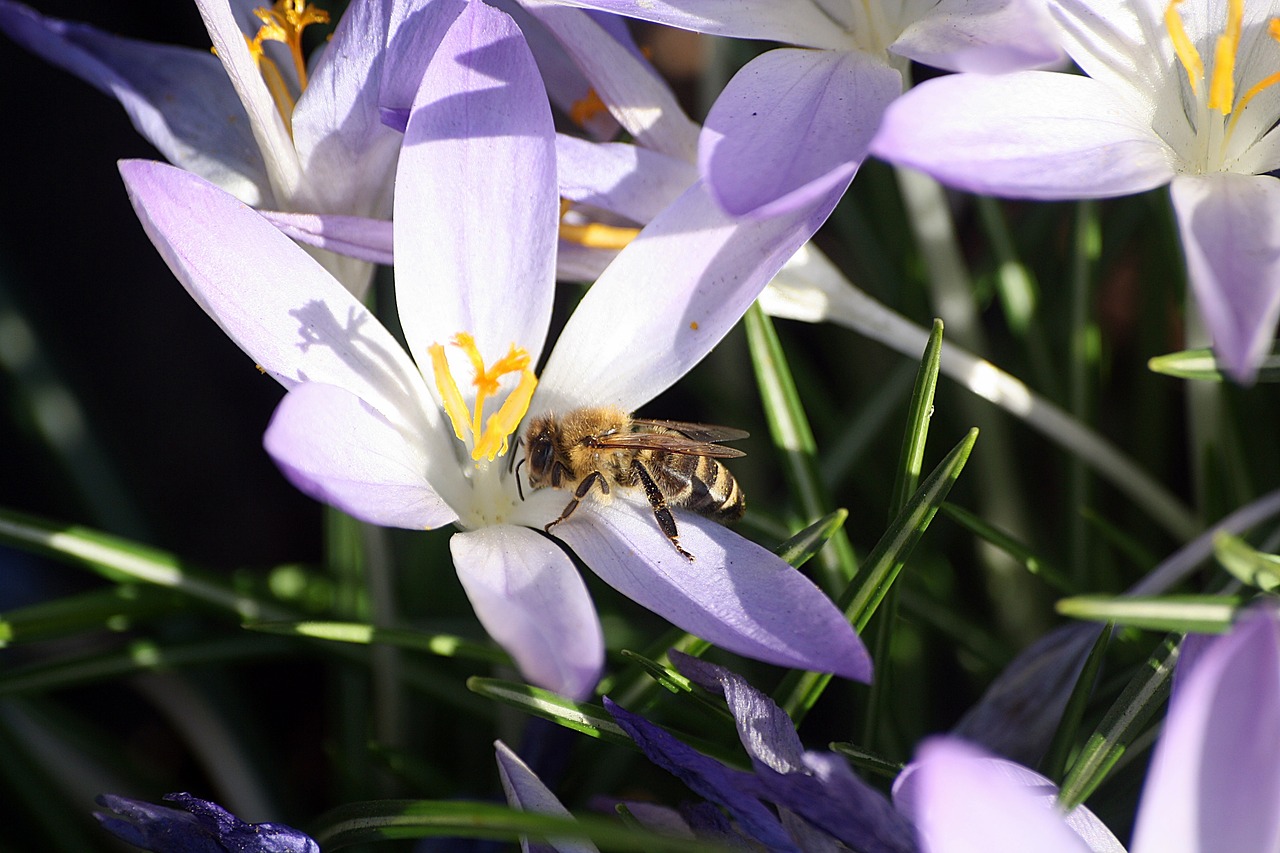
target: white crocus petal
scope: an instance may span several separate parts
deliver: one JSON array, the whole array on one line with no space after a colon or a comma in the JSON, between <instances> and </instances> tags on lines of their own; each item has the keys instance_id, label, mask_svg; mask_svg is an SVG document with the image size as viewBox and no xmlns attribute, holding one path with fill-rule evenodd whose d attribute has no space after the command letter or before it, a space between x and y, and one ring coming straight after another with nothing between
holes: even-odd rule
<instances>
[{"instance_id":1,"label":"white crocus petal","mask_svg":"<svg viewBox=\"0 0 1280 853\"><path fill-rule=\"evenodd\" d=\"M827 216L838 196L836 192L807 209L763 221L734 220L720 210L699 181L649 224L620 254L582 299L559 338L544 368L531 413L607 404L632 412L674 383L703 358L735 324L770 279ZM643 294L646 310L635 310L636 294Z\"/></svg>"},{"instance_id":2,"label":"white crocus petal","mask_svg":"<svg viewBox=\"0 0 1280 853\"><path fill-rule=\"evenodd\" d=\"M806 577L768 551L714 521L676 510L681 546L694 556L693 562L679 553L659 528L651 508L620 497L606 505L584 501L572 517L552 528L552 534L566 542L590 569L618 591L681 628L730 651L783 666L831 672L856 680L870 681L871 663L866 651L839 609Z\"/></svg>"},{"instance_id":3,"label":"white crocus petal","mask_svg":"<svg viewBox=\"0 0 1280 853\"><path fill-rule=\"evenodd\" d=\"M942 0L928 13L909 23L890 48L891 52L930 66L956 71L998 73L1056 64L1064 58L1058 42L1057 29L1042 0Z\"/></svg>"},{"instance_id":4,"label":"white crocus petal","mask_svg":"<svg viewBox=\"0 0 1280 853\"><path fill-rule=\"evenodd\" d=\"M1269 176L1215 175L1177 177L1171 187L1193 291L1218 356L1235 379L1251 383L1257 368L1269 348L1280 310L1280 180Z\"/></svg>"},{"instance_id":5,"label":"white crocus petal","mask_svg":"<svg viewBox=\"0 0 1280 853\"><path fill-rule=\"evenodd\" d=\"M350 515L373 524L414 529L430 529L457 521L458 516L434 490L429 480L456 477L456 469L441 442L427 441L428 436L395 428L371 404L336 386L310 382L295 387L280 403L264 436L264 445L288 479L303 492Z\"/></svg>"},{"instance_id":6,"label":"white crocus petal","mask_svg":"<svg viewBox=\"0 0 1280 853\"><path fill-rule=\"evenodd\" d=\"M509 806L520 810L568 818L573 816L518 755L501 741L495 741L497 763L502 784ZM522 853L549 849L561 853L598 853L598 848L590 842L585 840L551 838L534 846L530 844L527 837L521 836Z\"/></svg>"},{"instance_id":7,"label":"white crocus petal","mask_svg":"<svg viewBox=\"0 0 1280 853\"><path fill-rule=\"evenodd\" d=\"M649 222L698 179L697 169L690 162L673 158L635 145L622 143L596 143L558 134L556 140L559 191L562 197L571 201L596 207L640 223Z\"/></svg>"},{"instance_id":8,"label":"white crocus petal","mask_svg":"<svg viewBox=\"0 0 1280 853\"><path fill-rule=\"evenodd\" d=\"M399 166L394 217L398 310L410 351L421 366L429 363L427 348L463 332L473 335L487 365L501 358L513 343L525 349L536 364L547 331L554 292L554 257L558 214L552 117L534 60L513 21L504 13L473 0L454 21L425 72L407 126ZM455 377L469 375L470 364L455 351L448 356Z\"/></svg>"},{"instance_id":9,"label":"white crocus petal","mask_svg":"<svg viewBox=\"0 0 1280 853\"><path fill-rule=\"evenodd\" d=\"M1178 75L1186 76L1174 58L1172 46L1163 22L1164 9L1168 6L1167 0L1140 0L1128 3L1092 0L1049 0L1050 13L1059 24L1064 46L1071 57L1087 75L1105 85L1120 97L1129 99L1136 113L1150 122L1157 112L1164 114L1170 106L1182 107L1177 103ZM1176 96L1172 102L1166 99L1169 94ZM1185 114L1180 120L1186 124Z\"/></svg>"},{"instance_id":10,"label":"white crocus petal","mask_svg":"<svg viewBox=\"0 0 1280 853\"><path fill-rule=\"evenodd\" d=\"M309 206L302 197L303 185L302 172L292 140L281 116L257 68L227 0L195 0L214 47L248 115L251 126L263 158L267 174L276 197L277 206Z\"/></svg>"},{"instance_id":11,"label":"white crocus petal","mask_svg":"<svg viewBox=\"0 0 1280 853\"><path fill-rule=\"evenodd\" d=\"M418 371L395 339L350 293L303 250L251 208L193 174L162 163L136 160L120 162L119 168L142 226L172 271L196 301L261 368L289 388L308 380L336 385L369 402L397 426L410 431L438 429L440 418Z\"/></svg>"},{"instance_id":12,"label":"white crocus petal","mask_svg":"<svg viewBox=\"0 0 1280 853\"><path fill-rule=\"evenodd\" d=\"M531 530L507 523L456 534L449 540L456 570L475 612L488 634L512 655L524 675L533 683L574 699L584 698L593 689L603 664L604 649L601 628L588 591L569 557L548 538Z\"/></svg>"}]
</instances>

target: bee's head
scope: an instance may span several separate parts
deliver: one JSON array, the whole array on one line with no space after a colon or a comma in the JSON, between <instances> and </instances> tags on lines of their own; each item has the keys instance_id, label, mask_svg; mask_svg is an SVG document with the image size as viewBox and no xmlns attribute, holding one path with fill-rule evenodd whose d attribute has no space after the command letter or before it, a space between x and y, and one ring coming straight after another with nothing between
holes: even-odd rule
<instances>
[{"instance_id":1,"label":"bee's head","mask_svg":"<svg viewBox=\"0 0 1280 853\"><path fill-rule=\"evenodd\" d=\"M525 434L525 441L528 464L528 475L529 483L532 488L537 488L551 484L553 468L556 460L556 452L555 439L557 430L553 418L549 415L542 415L532 420Z\"/></svg>"}]
</instances>

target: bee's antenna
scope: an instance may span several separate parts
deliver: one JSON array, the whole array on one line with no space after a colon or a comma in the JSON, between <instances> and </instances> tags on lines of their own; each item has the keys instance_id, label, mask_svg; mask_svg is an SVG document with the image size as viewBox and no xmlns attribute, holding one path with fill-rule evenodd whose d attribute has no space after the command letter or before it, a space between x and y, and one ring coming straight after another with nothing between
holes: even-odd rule
<instances>
[{"instance_id":1,"label":"bee's antenna","mask_svg":"<svg viewBox=\"0 0 1280 853\"><path fill-rule=\"evenodd\" d=\"M515 462L515 455L514 450L510 455L508 463L508 473L512 473L512 467ZM524 443L523 437L517 437L515 444L519 447L523 447Z\"/></svg>"},{"instance_id":2,"label":"bee's antenna","mask_svg":"<svg viewBox=\"0 0 1280 853\"><path fill-rule=\"evenodd\" d=\"M521 501L525 500L522 489L521 482L519 475L519 468L525 462L527 457L521 457L521 459L515 464L514 469L518 492Z\"/></svg>"}]
</instances>

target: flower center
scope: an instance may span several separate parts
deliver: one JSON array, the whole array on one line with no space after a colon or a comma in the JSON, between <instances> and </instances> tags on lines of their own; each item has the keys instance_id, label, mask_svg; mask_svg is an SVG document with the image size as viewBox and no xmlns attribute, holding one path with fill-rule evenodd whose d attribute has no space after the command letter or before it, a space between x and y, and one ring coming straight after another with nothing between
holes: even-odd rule
<instances>
[{"instance_id":1,"label":"flower center","mask_svg":"<svg viewBox=\"0 0 1280 853\"><path fill-rule=\"evenodd\" d=\"M1280 81L1280 72L1271 74L1255 84L1237 99L1235 95L1235 67L1241 39L1244 8L1244 0L1228 0L1227 17L1224 30L1216 42L1211 73L1207 80L1207 108L1230 118L1226 131L1228 139L1239 117L1253 98L1261 92ZM1175 53L1186 73L1193 93L1199 100L1206 82L1206 72L1202 58L1186 32L1178 7L1184 0L1171 0L1165 12L1164 21L1172 41ZM1272 18L1267 30L1273 40L1280 42L1280 18Z\"/></svg>"},{"instance_id":2,"label":"flower center","mask_svg":"<svg viewBox=\"0 0 1280 853\"><path fill-rule=\"evenodd\" d=\"M487 368L471 334L459 331L450 343L463 351L471 362L473 375L472 384L476 390L474 405L470 411L450 370L443 344L433 343L429 348L434 377L456 437L471 447L471 456L474 461L486 460L491 461L507 452L510 436L517 428L528 408L538 380L530 367L530 357L527 351L512 344L509 353ZM484 419L485 401L499 393L501 378L509 374L519 374L519 381L495 413Z\"/></svg>"},{"instance_id":3,"label":"flower center","mask_svg":"<svg viewBox=\"0 0 1280 853\"><path fill-rule=\"evenodd\" d=\"M259 7L253 12L263 23L256 35L245 40L290 134L292 113L296 102L276 64L264 54L263 43L267 41L278 41L287 46L297 74L300 91L305 91L307 84L306 60L302 52L302 34L306 27L315 24L327 24L330 20L328 12L309 4L304 0L277 0L271 8Z\"/></svg>"}]
</instances>

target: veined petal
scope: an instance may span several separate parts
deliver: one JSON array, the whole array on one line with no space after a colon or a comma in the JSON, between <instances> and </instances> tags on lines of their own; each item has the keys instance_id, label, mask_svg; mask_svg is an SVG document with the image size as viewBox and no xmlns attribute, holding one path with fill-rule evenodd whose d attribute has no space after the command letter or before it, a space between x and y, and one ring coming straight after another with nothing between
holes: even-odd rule
<instances>
[{"instance_id":1,"label":"veined petal","mask_svg":"<svg viewBox=\"0 0 1280 853\"><path fill-rule=\"evenodd\" d=\"M683 193L697 178L697 170L691 164L635 145L620 143L595 143L569 136L557 135L556 142L559 190L562 197L609 211L639 223L647 223Z\"/></svg>"},{"instance_id":2,"label":"veined petal","mask_svg":"<svg viewBox=\"0 0 1280 853\"><path fill-rule=\"evenodd\" d=\"M111 35L86 25L41 16L22 4L0 0L0 30L46 61L78 77L119 101L136 129L172 163L196 173L251 205L268 203L272 195L262 160L243 108L219 60L206 50L157 44Z\"/></svg>"},{"instance_id":3,"label":"veined petal","mask_svg":"<svg viewBox=\"0 0 1280 853\"><path fill-rule=\"evenodd\" d=\"M930 12L907 26L890 48L893 53L927 65L948 70L987 73L1000 73L1046 66L1062 61L1064 54L1059 42L1058 30L1043 0L941 0Z\"/></svg>"},{"instance_id":4,"label":"veined petal","mask_svg":"<svg viewBox=\"0 0 1280 853\"><path fill-rule=\"evenodd\" d=\"M917 759L896 779L893 794L895 804L915 823L924 853L965 853L980 850L986 853L1022 853L1033 848L1038 853L1082 853L1086 851L1123 853L1124 847L1083 806L1074 811L1088 836L1080 835L1055 808L1056 786L1034 772L953 739L935 738L926 741L917 751Z\"/></svg>"},{"instance_id":5,"label":"veined petal","mask_svg":"<svg viewBox=\"0 0 1280 853\"><path fill-rule=\"evenodd\" d=\"M308 381L296 387L279 403L264 437L264 445L289 480L300 490L355 517L377 525L427 530L457 521L458 517L429 483L433 470L440 479L447 464L456 467L454 459L438 441L434 460L427 451L431 443L395 427L371 404L336 386Z\"/></svg>"},{"instance_id":6,"label":"veined petal","mask_svg":"<svg viewBox=\"0 0 1280 853\"><path fill-rule=\"evenodd\" d=\"M1083 76L1052 72L1028 71L998 76L964 74L930 80L913 89L888 108L871 152L893 163L917 168L952 186L979 193L1044 200L1111 197L1145 191L1173 179L1175 155L1130 106L1101 83Z\"/></svg>"},{"instance_id":7,"label":"veined petal","mask_svg":"<svg viewBox=\"0 0 1280 853\"><path fill-rule=\"evenodd\" d=\"M424 71L434 56L448 30L467 5L467 0L415 0L411 2L391 2L389 30L391 34L384 54L378 101L384 123L403 133L410 109L418 93ZM387 121L387 113L402 115L398 125Z\"/></svg>"},{"instance_id":8,"label":"veined petal","mask_svg":"<svg viewBox=\"0 0 1280 853\"><path fill-rule=\"evenodd\" d=\"M290 207L312 207L303 194L302 173L295 148L279 112L249 52L243 33L227 0L195 0L214 47L248 116L251 129L258 146L277 204Z\"/></svg>"},{"instance_id":9,"label":"veined petal","mask_svg":"<svg viewBox=\"0 0 1280 853\"><path fill-rule=\"evenodd\" d=\"M515 809L564 817L572 817L570 813L558 799L520 758L500 740L495 742L496 758L502 785L509 805ZM589 853L599 849L587 840L548 839L546 845L559 853ZM528 841L522 838L522 850L529 851Z\"/></svg>"},{"instance_id":10,"label":"veined petal","mask_svg":"<svg viewBox=\"0 0 1280 853\"><path fill-rule=\"evenodd\" d=\"M709 352L738 320L779 268L822 224L840 195L839 189L804 210L765 220L735 220L722 212L699 181L661 213L618 256L580 302L563 331L543 371L531 412L609 404L632 412L671 385ZM633 310L637 294L643 294L646 311Z\"/></svg>"},{"instance_id":11,"label":"veined petal","mask_svg":"<svg viewBox=\"0 0 1280 853\"><path fill-rule=\"evenodd\" d=\"M642 147L682 160L692 161L696 153L698 126L688 118L671 89L652 69L595 20L580 10L570 9L559 3L525 2L532 14L556 37L616 119Z\"/></svg>"},{"instance_id":12,"label":"veined petal","mask_svg":"<svg viewBox=\"0 0 1280 853\"><path fill-rule=\"evenodd\" d=\"M341 386L372 405L397 426L430 432L441 420L417 369L386 329L311 257L252 209L195 175L156 161L121 161L120 170L141 223L168 265L193 298L258 365L288 388L308 380Z\"/></svg>"},{"instance_id":13,"label":"veined petal","mask_svg":"<svg viewBox=\"0 0 1280 853\"><path fill-rule=\"evenodd\" d=\"M1171 705L1148 775L1134 832L1133 853L1174 853L1207 850L1280 850L1280 744L1273 735L1280 724L1280 627L1274 610L1264 606L1247 614L1231 633L1217 640L1204 654Z\"/></svg>"},{"instance_id":14,"label":"veined petal","mask_svg":"<svg viewBox=\"0 0 1280 853\"><path fill-rule=\"evenodd\" d=\"M451 538L450 545L457 573L478 617L491 637L513 656L525 677L535 684L578 700L589 694L599 676L604 654L601 628L587 589L569 557L549 539L528 529L506 523L459 533Z\"/></svg>"},{"instance_id":15,"label":"veined petal","mask_svg":"<svg viewBox=\"0 0 1280 853\"><path fill-rule=\"evenodd\" d=\"M394 263L393 244L393 227L390 221L362 217L325 214L307 214L272 211L260 211L263 217L296 241L332 252L373 263L390 265Z\"/></svg>"},{"instance_id":16,"label":"veined petal","mask_svg":"<svg viewBox=\"0 0 1280 853\"><path fill-rule=\"evenodd\" d=\"M711 520L676 510L682 546L696 558L692 563L679 554L660 530L648 506L641 507L623 498L606 505L583 503L572 518L553 528L553 534L568 543L589 568L621 593L682 628L730 651L783 666L833 673L856 680L870 681L871 661L861 641L840 611L810 580L770 552Z\"/></svg>"},{"instance_id":17,"label":"veined petal","mask_svg":"<svg viewBox=\"0 0 1280 853\"><path fill-rule=\"evenodd\" d=\"M712 106L703 129L699 147L699 168L718 203L730 214L764 217L799 207L836 188L846 187L864 158L886 107L903 92L901 74L885 63L859 51L821 51L784 48L768 52L752 60L733 77Z\"/></svg>"},{"instance_id":18,"label":"veined petal","mask_svg":"<svg viewBox=\"0 0 1280 853\"><path fill-rule=\"evenodd\" d=\"M807 47L837 49L848 45L849 37L811 0L781 3L776 0L553 0L559 4L603 11L693 31L738 38L770 40ZM530 0L525 5L538 6L549 5L549 0Z\"/></svg>"},{"instance_id":19,"label":"veined petal","mask_svg":"<svg viewBox=\"0 0 1280 853\"><path fill-rule=\"evenodd\" d=\"M1237 382L1250 383L1273 338L1280 311L1280 181L1270 176L1223 174L1177 177L1171 190L1188 265L1188 272L1198 307L1213 341L1215 351Z\"/></svg>"},{"instance_id":20,"label":"veined petal","mask_svg":"<svg viewBox=\"0 0 1280 853\"><path fill-rule=\"evenodd\" d=\"M558 217L553 129L550 108L533 59L514 22L503 13L476 0L471 0L453 23L425 73L407 127L399 165L394 214L398 311L411 351L420 364L428 364L427 347L464 331L474 335L486 364L498 360L513 343L526 349L536 364L546 333L552 304ZM455 375L466 375L460 360Z\"/></svg>"}]
</instances>

